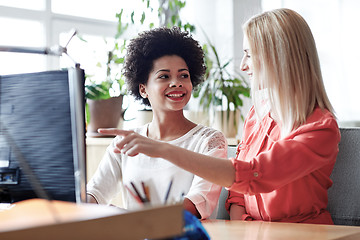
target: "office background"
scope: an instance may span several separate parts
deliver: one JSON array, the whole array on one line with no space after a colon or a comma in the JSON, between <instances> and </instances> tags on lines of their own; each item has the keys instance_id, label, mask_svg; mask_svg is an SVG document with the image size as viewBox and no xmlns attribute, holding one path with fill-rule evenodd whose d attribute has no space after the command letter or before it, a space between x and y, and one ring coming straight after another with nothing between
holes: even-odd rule
<instances>
[{"instance_id":1,"label":"office background","mask_svg":"<svg viewBox=\"0 0 360 240\"><path fill-rule=\"evenodd\" d=\"M291 0L186 0L186 6L181 13L182 18L196 25L197 29L193 36L201 42L205 42L204 31L217 48L222 59L233 59L233 69L238 69L242 55L242 35L241 24L249 17L256 13L266 10L281 7L291 8L299 12L308 22L314 34L318 49L325 85L341 126L352 125L360 121L360 109L357 105L360 101L360 78L357 70L360 65L360 31L358 27L360 2L356 0L305 0L301 1ZM0 0L0 28L1 34L0 45L39 47L52 46L58 44L66 44L71 29L76 29L81 37L86 38L87 42L82 41L78 38L73 38L68 47L69 55L83 67L87 74L95 74L94 66L99 58L105 58L106 46L104 39L110 41L116 31L116 20L115 15L121 8L128 9L137 9L146 5L140 0L104 0L100 1L72 0L38 0L24 1ZM0 52L0 74L41 71L69 66L73 63L69 58L15 53L6 53ZM150 2L155 10L159 1L154 0ZM149 12L147 16L152 17Z\"/></svg>"}]
</instances>

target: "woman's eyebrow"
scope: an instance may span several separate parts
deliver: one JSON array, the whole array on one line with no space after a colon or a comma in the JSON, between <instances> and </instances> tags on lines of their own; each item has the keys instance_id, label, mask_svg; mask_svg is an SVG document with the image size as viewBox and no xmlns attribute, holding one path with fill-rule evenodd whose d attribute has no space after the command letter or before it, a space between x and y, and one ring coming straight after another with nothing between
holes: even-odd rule
<instances>
[{"instance_id":1,"label":"woman's eyebrow","mask_svg":"<svg viewBox=\"0 0 360 240\"><path fill-rule=\"evenodd\" d=\"M170 72L170 70L168 69L158 69L160 70L156 71L155 75L156 74L160 72ZM190 71L186 68L182 68L184 69L179 69L178 72L187 71L189 72Z\"/></svg>"},{"instance_id":2,"label":"woman's eyebrow","mask_svg":"<svg viewBox=\"0 0 360 240\"><path fill-rule=\"evenodd\" d=\"M162 69L158 70L155 74L156 74L162 71L166 72L170 72L170 70L168 69Z\"/></svg>"}]
</instances>

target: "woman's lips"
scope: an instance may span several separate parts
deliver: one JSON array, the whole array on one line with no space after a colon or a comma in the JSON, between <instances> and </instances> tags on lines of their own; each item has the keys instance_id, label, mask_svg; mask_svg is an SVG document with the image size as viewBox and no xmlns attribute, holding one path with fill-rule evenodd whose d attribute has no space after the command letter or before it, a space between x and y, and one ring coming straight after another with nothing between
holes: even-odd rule
<instances>
[{"instance_id":1,"label":"woman's lips","mask_svg":"<svg viewBox=\"0 0 360 240\"><path fill-rule=\"evenodd\" d=\"M166 96L172 100L182 100L184 98L185 94L184 92L180 91L173 91L166 94Z\"/></svg>"}]
</instances>

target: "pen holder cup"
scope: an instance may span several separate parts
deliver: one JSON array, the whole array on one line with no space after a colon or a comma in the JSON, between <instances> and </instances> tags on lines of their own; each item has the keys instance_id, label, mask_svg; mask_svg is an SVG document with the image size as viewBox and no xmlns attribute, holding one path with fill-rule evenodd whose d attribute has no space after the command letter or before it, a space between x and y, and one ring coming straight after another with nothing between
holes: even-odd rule
<instances>
[{"instance_id":1,"label":"pen holder cup","mask_svg":"<svg viewBox=\"0 0 360 240\"><path fill-rule=\"evenodd\" d=\"M184 231L182 235L171 238L171 240L210 240L210 238L207 232L201 223L199 219L196 218L196 217L186 210L184 210Z\"/></svg>"}]
</instances>

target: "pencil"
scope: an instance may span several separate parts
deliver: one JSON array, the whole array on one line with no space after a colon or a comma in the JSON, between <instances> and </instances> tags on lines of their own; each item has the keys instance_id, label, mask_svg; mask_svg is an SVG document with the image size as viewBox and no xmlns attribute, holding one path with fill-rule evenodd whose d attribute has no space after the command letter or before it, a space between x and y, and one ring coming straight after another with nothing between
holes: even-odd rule
<instances>
[{"instance_id":1,"label":"pencil","mask_svg":"<svg viewBox=\"0 0 360 240\"><path fill-rule=\"evenodd\" d=\"M145 196L145 201L146 199L149 203L150 201L149 189L147 185L146 187L145 184L143 181L141 182L142 186Z\"/></svg>"},{"instance_id":2,"label":"pencil","mask_svg":"<svg viewBox=\"0 0 360 240\"><path fill-rule=\"evenodd\" d=\"M141 199L138 197L140 196L138 196L132 192L128 186L124 185L125 187L128 191L134 198L138 203L143 203Z\"/></svg>"},{"instance_id":3,"label":"pencil","mask_svg":"<svg viewBox=\"0 0 360 240\"><path fill-rule=\"evenodd\" d=\"M147 202L140 194L135 185L133 182L130 182L137 196L140 198L141 202L144 202L142 203Z\"/></svg>"},{"instance_id":4,"label":"pencil","mask_svg":"<svg viewBox=\"0 0 360 240\"><path fill-rule=\"evenodd\" d=\"M166 204L169 197L169 194L173 183L173 179L171 179L167 192L165 197L164 204Z\"/></svg>"}]
</instances>

